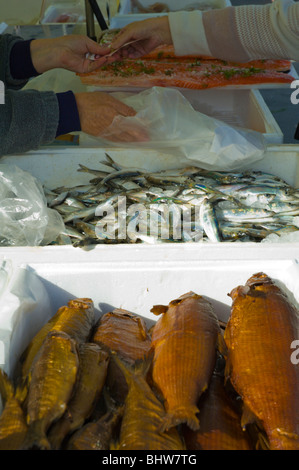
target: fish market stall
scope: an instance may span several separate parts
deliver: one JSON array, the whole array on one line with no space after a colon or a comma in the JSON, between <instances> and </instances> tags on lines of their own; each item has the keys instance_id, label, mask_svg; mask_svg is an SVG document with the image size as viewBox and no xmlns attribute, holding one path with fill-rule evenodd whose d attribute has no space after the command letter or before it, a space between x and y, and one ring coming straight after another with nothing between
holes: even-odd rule
<instances>
[{"instance_id":1,"label":"fish market stall","mask_svg":"<svg viewBox=\"0 0 299 470\"><path fill-rule=\"evenodd\" d=\"M76 132L36 151L0 157L0 294L2 307L0 313L0 449L95 450L176 450L229 449L238 450L299 449L299 269L299 145L283 142L284 134L262 97L260 89L287 89L297 76L292 63L270 61L246 65L196 61L191 66L202 77L196 90L174 82L174 61L169 49L163 82L155 83L156 71L150 62L139 64L148 82L131 65L121 74L119 63L103 78L97 73L80 75L52 72L41 82L38 77L26 86L42 90L50 84L57 93L70 83L77 89L98 89L121 96L125 102L136 104L135 124L141 115L148 119L152 140L148 143L108 144L114 129L97 139ZM153 14L135 10L150 7L151 0L124 1L110 23ZM54 1L54 8L44 9L38 35L51 26L52 19L64 20ZM231 4L226 0L201 0L190 2L190 8L220 8ZM71 22L59 31L74 32Z\"/></svg>"}]
</instances>

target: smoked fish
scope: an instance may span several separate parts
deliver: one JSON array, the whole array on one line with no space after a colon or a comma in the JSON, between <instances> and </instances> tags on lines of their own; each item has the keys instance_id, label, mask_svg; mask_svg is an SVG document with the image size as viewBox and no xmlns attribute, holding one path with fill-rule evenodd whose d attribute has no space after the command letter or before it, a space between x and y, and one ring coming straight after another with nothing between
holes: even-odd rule
<instances>
[{"instance_id":1,"label":"smoked fish","mask_svg":"<svg viewBox=\"0 0 299 470\"><path fill-rule=\"evenodd\" d=\"M47 335L51 331L63 331L80 343L87 340L95 320L94 307L91 299L81 298L69 300L68 305L60 307L53 317L42 327L34 337L24 352L21 358L22 366L22 378L25 379L29 372L35 357Z\"/></svg>"},{"instance_id":2,"label":"smoked fish","mask_svg":"<svg viewBox=\"0 0 299 470\"><path fill-rule=\"evenodd\" d=\"M49 432L48 438L51 445L51 449L56 450L60 448L65 437L69 434L80 428L92 413L105 383L109 361L109 356L107 352L102 350L96 343L83 343L78 346L79 367L75 390L73 395L67 405L67 409L62 417L54 423Z\"/></svg>"},{"instance_id":3,"label":"smoked fish","mask_svg":"<svg viewBox=\"0 0 299 470\"><path fill-rule=\"evenodd\" d=\"M167 414L161 429L168 429L181 423L187 423L190 428L194 430L199 429L198 411L197 402L201 394L207 389L215 364L218 341L221 336L218 320L210 302L200 295L190 292L170 302L168 306L159 305L153 307L152 312L158 315L162 313L154 326L152 334L152 348L154 352L152 371L153 382L164 397Z\"/></svg>"},{"instance_id":4,"label":"smoked fish","mask_svg":"<svg viewBox=\"0 0 299 470\"><path fill-rule=\"evenodd\" d=\"M266 433L270 450L299 450L299 366L292 363L291 358L291 343L299 337L299 313L283 291L271 278L264 273L260 272L251 276L244 286L239 286L233 289L229 295L232 299L231 314L224 334L224 338L227 346L227 365L226 376L236 391L241 397L244 403L244 410L242 420L242 425L245 429L247 423L255 421Z\"/></svg>"},{"instance_id":5,"label":"smoked fish","mask_svg":"<svg viewBox=\"0 0 299 470\"><path fill-rule=\"evenodd\" d=\"M107 411L102 417L93 422L88 422L74 433L71 436L67 444L67 450L110 450L110 445L112 441L115 429L121 418L123 411L123 406L121 406L116 410L112 411L112 410Z\"/></svg>"},{"instance_id":6,"label":"smoked fish","mask_svg":"<svg viewBox=\"0 0 299 470\"><path fill-rule=\"evenodd\" d=\"M27 394L27 384L19 385L15 388L10 380L4 370L0 369L0 389L2 401L5 404L0 417L0 450L19 450L23 445L27 432L28 428L22 406Z\"/></svg>"},{"instance_id":7,"label":"smoked fish","mask_svg":"<svg viewBox=\"0 0 299 470\"><path fill-rule=\"evenodd\" d=\"M116 309L103 315L96 324L91 340L102 347L107 349L109 352L113 351L117 353L120 358L133 365L135 361L141 359L149 352L151 345L151 339L145 322L143 318L133 313L123 309ZM110 361L108 368L107 384L115 400L122 403L128 390L127 383L122 372L115 361Z\"/></svg>"},{"instance_id":8,"label":"smoked fish","mask_svg":"<svg viewBox=\"0 0 299 470\"><path fill-rule=\"evenodd\" d=\"M208 389L201 397L198 404L200 412L200 428L195 431L191 430L188 426L184 425L183 430L183 435L188 450L253 450L253 445L247 432L241 428L241 418L236 406L234 406L233 401L225 389L223 368L216 365L212 375ZM217 362L223 362L221 357Z\"/></svg>"},{"instance_id":9,"label":"smoked fish","mask_svg":"<svg viewBox=\"0 0 299 470\"><path fill-rule=\"evenodd\" d=\"M137 361L133 368L126 365L115 355L114 359L118 364L128 382L129 390L125 402L119 437L119 442L115 445L115 449L120 450L184 450L185 446L175 426L168 430L161 432L161 425L165 416L165 410L162 403L156 396L147 382L145 378L149 367L150 367L152 355L147 356L146 360ZM115 450L112 446L110 450Z\"/></svg>"},{"instance_id":10,"label":"smoked fish","mask_svg":"<svg viewBox=\"0 0 299 470\"><path fill-rule=\"evenodd\" d=\"M48 334L39 352L31 372L31 378L29 386L26 413L27 424L29 428L23 448L26 449L50 449L50 444L46 435L51 424L62 416L73 393L79 367L79 362L76 345L75 341L63 332L52 331Z\"/></svg>"}]
</instances>

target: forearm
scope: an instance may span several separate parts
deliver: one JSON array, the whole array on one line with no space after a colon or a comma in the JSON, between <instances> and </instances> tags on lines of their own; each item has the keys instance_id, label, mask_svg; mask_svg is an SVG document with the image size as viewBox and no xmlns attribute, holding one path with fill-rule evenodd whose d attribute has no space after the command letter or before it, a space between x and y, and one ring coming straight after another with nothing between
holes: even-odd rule
<instances>
[{"instance_id":1,"label":"forearm","mask_svg":"<svg viewBox=\"0 0 299 470\"><path fill-rule=\"evenodd\" d=\"M273 3L261 6L255 5L249 5L202 12L186 12L180 17L181 12L169 14L170 27L176 53L181 54L183 49L185 54L192 53L196 48L201 55L210 55L224 60L245 61L256 59L288 59L299 60L299 3L291 0L278 0ZM186 15L190 16L189 20Z\"/></svg>"},{"instance_id":2,"label":"forearm","mask_svg":"<svg viewBox=\"0 0 299 470\"><path fill-rule=\"evenodd\" d=\"M10 35L0 35L0 80L4 83L6 88L19 89L23 87L26 84L29 77L23 77L13 76L11 72L11 65L12 51L18 43L22 43L23 42L22 38L17 37ZM17 65L18 62L16 56L15 61Z\"/></svg>"},{"instance_id":3,"label":"forearm","mask_svg":"<svg viewBox=\"0 0 299 470\"><path fill-rule=\"evenodd\" d=\"M5 104L0 106L0 156L11 154L22 153L31 150L37 149L40 145L48 143L54 140L57 129L59 117L59 111L57 99L55 94L51 92L39 92L34 90L22 91L17 91L9 90L5 95Z\"/></svg>"}]
</instances>

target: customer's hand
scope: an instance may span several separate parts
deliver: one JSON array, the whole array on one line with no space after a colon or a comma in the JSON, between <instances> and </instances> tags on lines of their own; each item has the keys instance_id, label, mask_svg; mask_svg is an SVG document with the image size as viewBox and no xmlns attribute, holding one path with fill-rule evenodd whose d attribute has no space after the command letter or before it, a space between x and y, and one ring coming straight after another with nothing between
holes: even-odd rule
<instances>
[{"instance_id":1,"label":"customer's hand","mask_svg":"<svg viewBox=\"0 0 299 470\"><path fill-rule=\"evenodd\" d=\"M31 56L33 64L38 73L42 73L55 68L61 68L80 73L90 72L99 67L99 63L96 61L92 61L85 57L87 53L96 54L94 55L100 54L98 59L101 59L103 49L98 43L83 35L71 35L55 38L47 38L32 40L30 46Z\"/></svg>"},{"instance_id":2,"label":"customer's hand","mask_svg":"<svg viewBox=\"0 0 299 470\"><path fill-rule=\"evenodd\" d=\"M132 59L141 57L149 53L160 45L165 45L172 44L172 39L168 19L168 17L152 18L131 23L120 30L116 35L112 42L109 46L101 46L101 49L98 53L104 57L96 62L97 67L125 58L130 58ZM137 41L124 47L121 46L132 41Z\"/></svg>"},{"instance_id":3,"label":"customer's hand","mask_svg":"<svg viewBox=\"0 0 299 470\"><path fill-rule=\"evenodd\" d=\"M128 24L128 25L121 29L112 42L111 46L111 50L119 48L124 44L131 41L138 40L136 43L124 47L119 51L123 57L126 56L132 58L140 57L150 52L160 45L172 44L172 39L167 15L166 17L153 18Z\"/></svg>"},{"instance_id":4,"label":"customer's hand","mask_svg":"<svg viewBox=\"0 0 299 470\"><path fill-rule=\"evenodd\" d=\"M96 92L75 93L81 126L81 130L86 133L93 136L102 137L115 142L140 142L149 140L145 128L127 123L123 120L120 121L116 118L125 117L132 117L136 115L136 111L130 107L106 93L95 91ZM107 131L108 128L115 119L115 124L112 130Z\"/></svg>"}]
</instances>

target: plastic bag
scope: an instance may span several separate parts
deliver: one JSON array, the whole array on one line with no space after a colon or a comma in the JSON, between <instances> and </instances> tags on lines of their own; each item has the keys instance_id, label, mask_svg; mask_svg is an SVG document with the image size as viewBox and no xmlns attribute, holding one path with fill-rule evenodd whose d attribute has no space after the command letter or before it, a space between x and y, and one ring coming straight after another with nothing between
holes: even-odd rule
<instances>
[{"instance_id":1,"label":"plastic bag","mask_svg":"<svg viewBox=\"0 0 299 470\"><path fill-rule=\"evenodd\" d=\"M145 91L124 97L124 94L116 93L112 95L135 109L138 113L133 117L118 116L100 137L106 141L110 146L147 148L170 149L178 153L180 159L185 159L190 164L199 166L204 169L230 171L252 163L262 158L266 148L264 137L260 132L233 127L221 121L208 116L195 110L186 98L177 89L154 87ZM147 131L149 139L144 142L116 142L117 136L131 129Z\"/></svg>"},{"instance_id":2,"label":"plastic bag","mask_svg":"<svg viewBox=\"0 0 299 470\"><path fill-rule=\"evenodd\" d=\"M11 260L2 260L0 263L0 299L1 303L0 320L0 367L10 376L12 376L20 356L27 346L33 337L39 330L52 316L51 303L48 293L44 285L38 276L32 271L25 267L20 267L15 269Z\"/></svg>"},{"instance_id":3,"label":"plastic bag","mask_svg":"<svg viewBox=\"0 0 299 470\"><path fill-rule=\"evenodd\" d=\"M47 207L47 203L41 183L29 173L22 170L14 165L4 164L0 164L0 246L27 246L46 245L55 240L64 228L64 223L60 214L56 211Z\"/></svg>"}]
</instances>

